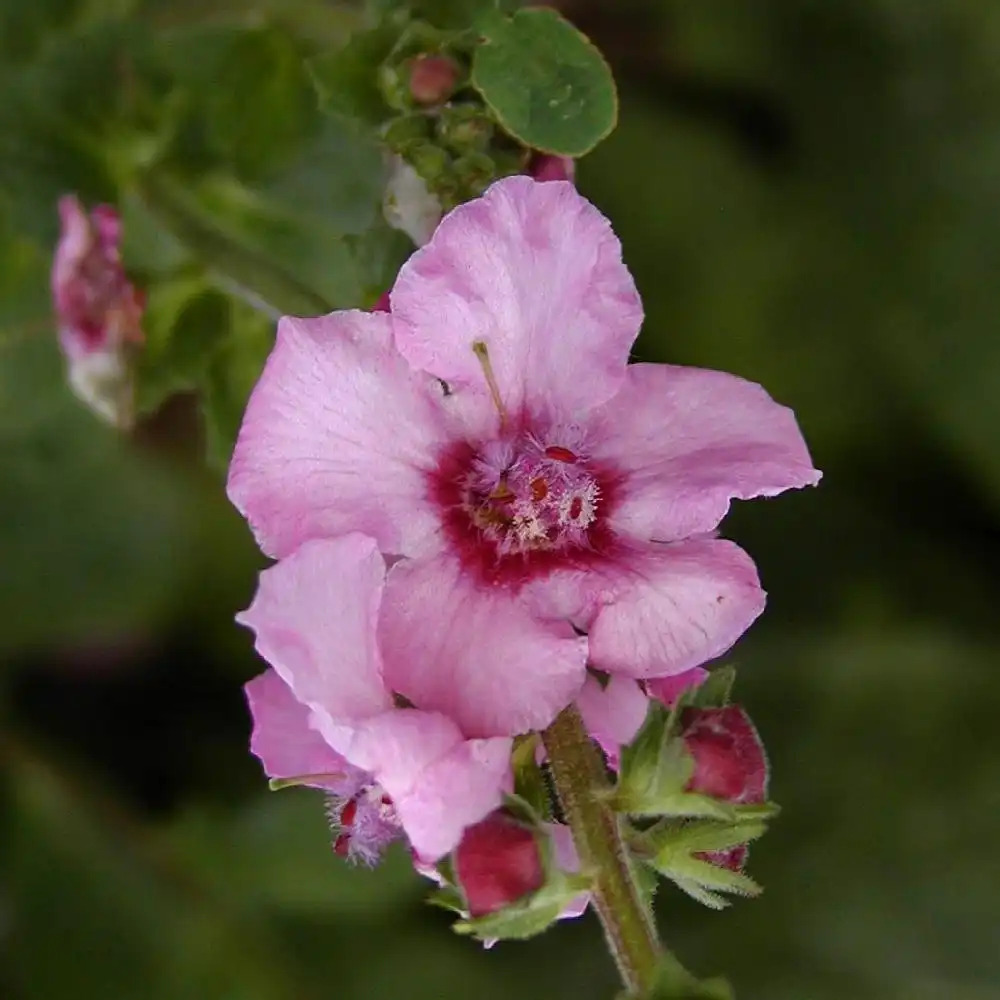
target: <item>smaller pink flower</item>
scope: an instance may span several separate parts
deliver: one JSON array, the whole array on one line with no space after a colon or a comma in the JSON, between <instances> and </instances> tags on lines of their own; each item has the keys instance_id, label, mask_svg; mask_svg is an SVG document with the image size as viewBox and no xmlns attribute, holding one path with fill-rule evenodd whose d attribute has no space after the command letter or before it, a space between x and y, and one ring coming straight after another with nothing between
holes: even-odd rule
<instances>
[{"instance_id":1,"label":"smaller pink flower","mask_svg":"<svg viewBox=\"0 0 1000 1000\"><path fill-rule=\"evenodd\" d=\"M143 307L142 296L126 277L120 254L121 226L117 212L109 205L99 205L88 214L75 195L64 195L59 202L61 232L53 260L51 285L61 345L69 365L69 381L75 393L103 418L118 426L128 426L132 418L131 385L125 353L126 345L143 341L140 323Z\"/></svg>"},{"instance_id":2,"label":"smaller pink flower","mask_svg":"<svg viewBox=\"0 0 1000 1000\"><path fill-rule=\"evenodd\" d=\"M333 811L339 831L337 851L370 861L400 829L421 861L433 862L456 847L464 830L498 808L509 781L511 740L503 737L467 740L455 722L440 713L398 706L383 677L382 658L376 634L385 580L385 564L372 538L357 534L308 542L261 574L258 592L250 608L237 618L256 633L256 650L274 667L246 687L255 723L251 746L272 778L293 778L325 789L334 796Z\"/></svg>"}]
</instances>

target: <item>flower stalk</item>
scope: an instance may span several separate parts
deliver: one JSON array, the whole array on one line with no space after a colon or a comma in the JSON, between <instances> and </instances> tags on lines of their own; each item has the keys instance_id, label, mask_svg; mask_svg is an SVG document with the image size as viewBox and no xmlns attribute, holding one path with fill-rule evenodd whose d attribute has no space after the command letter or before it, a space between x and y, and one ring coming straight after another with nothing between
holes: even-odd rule
<instances>
[{"instance_id":1,"label":"flower stalk","mask_svg":"<svg viewBox=\"0 0 1000 1000\"><path fill-rule=\"evenodd\" d=\"M581 869L593 876L591 897L622 979L630 994L642 995L652 987L662 960L662 950L649 908L643 900L624 842L619 816L606 805L609 780L598 750L588 735L575 704L565 708L542 734L557 794L581 861Z\"/></svg>"}]
</instances>

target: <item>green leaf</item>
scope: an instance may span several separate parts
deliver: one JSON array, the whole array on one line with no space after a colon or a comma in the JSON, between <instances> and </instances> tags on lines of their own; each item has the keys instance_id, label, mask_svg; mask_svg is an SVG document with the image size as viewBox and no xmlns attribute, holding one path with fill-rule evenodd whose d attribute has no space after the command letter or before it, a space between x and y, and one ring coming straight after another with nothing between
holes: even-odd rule
<instances>
[{"instance_id":1,"label":"green leaf","mask_svg":"<svg viewBox=\"0 0 1000 1000\"><path fill-rule=\"evenodd\" d=\"M274 337L273 323L247 306L234 304L232 333L213 359L203 379L201 402L206 434L206 447L209 463L219 470L225 470L230 460L249 395L259 377L272 346Z\"/></svg>"},{"instance_id":2,"label":"green leaf","mask_svg":"<svg viewBox=\"0 0 1000 1000\"><path fill-rule=\"evenodd\" d=\"M219 62L208 93L204 94L211 138L216 149L245 177L261 177L288 159L289 152L305 140L315 122L316 112L311 86L303 62L303 54L291 36L273 27L236 32Z\"/></svg>"},{"instance_id":3,"label":"green leaf","mask_svg":"<svg viewBox=\"0 0 1000 1000\"><path fill-rule=\"evenodd\" d=\"M156 284L150 289L143 324L146 339L142 350L138 352L135 370L137 411L144 414L155 410L166 397L176 392L195 388L205 374L213 357L230 333L230 302L223 294L207 287L202 276L189 276Z\"/></svg>"},{"instance_id":4,"label":"green leaf","mask_svg":"<svg viewBox=\"0 0 1000 1000\"><path fill-rule=\"evenodd\" d=\"M395 46L401 31L390 19L378 27L353 35L343 48L323 53L307 61L306 65L319 98L320 109L325 112L341 114L374 124L381 124L392 113L383 98L379 85L379 68Z\"/></svg>"},{"instance_id":5,"label":"green leaf","mask_svg":"<svg viewBox=\"0 0 1000 1000\"><path fill-rule=\"evenodd\" d=\"M273 314L314 315L330 312L331 306L324 298L287 271L280 261L269 256L245 238L220 225L219 220L170 177L147 175L143 180L140 194L150 212L180 241L193 250L206 265L226 282L227 287L262 305Z\"/></svg>"},{"instance_id":6,"label":"green leaf","mask_svg":"<svg viewBox=\"0 0 1000 1000\"><path fill-rule=\"evenodd\" d=\"M726 981L720 978L700 981L693 977L672 955L666 954L661 960L654 986L643 996L642 1000L734 1000L733 992Z\"/></svg>"},{"instance_id":7,"label":"green leaf","mask_svg":"<svg viewBox=\"0 0 1000 1000\"><path fill-rule=\"evenodd\" d=\"M373 134L347 119L337 116L324 118L316 134L309 139L292 161L266 182L253 186L269 203L292 219L313 223L322 223L338 234L362 234L380 218L380 207L386 180L386 170L381 149Z\"/></svg>"},{"instance_id":8,"label":"green leaf","mask_svg":"<svg viewBox=\"0 0 1000 1000\"><path fill-rule=\"evenodd\" d=\"M530 147L560 155L578 157L588 152L612 131L617 121L617 95L610 70L597 48L553 9L531 8L518 11L512 18L489 17L483 27L484 38L473 57L472 82L505 129Z\"/></svg>"}]
</instances>

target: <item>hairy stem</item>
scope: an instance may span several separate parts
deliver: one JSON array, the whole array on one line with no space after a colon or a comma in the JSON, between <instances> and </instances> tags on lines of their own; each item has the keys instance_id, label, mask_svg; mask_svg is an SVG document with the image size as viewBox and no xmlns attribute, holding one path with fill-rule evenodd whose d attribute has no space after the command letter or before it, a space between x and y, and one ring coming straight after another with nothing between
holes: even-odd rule
<instances>
[{"instance_id":1,"label":"hairy stem","mask_svg":"<svg viewBox=\"0 0 1000 1000\"><path fill-rule=\"evenodd\" d=\"M606 804L600 793L609 789L609 779L599 752L588 736L578 710L572 704L559 715L543 734L555 787L584 871L593 876L592 899L623 981L630 993L641 994L652 986L661 958L661 949L649 909L643 901L623 840L620 819Z\"/></svg>"}]
</instances>

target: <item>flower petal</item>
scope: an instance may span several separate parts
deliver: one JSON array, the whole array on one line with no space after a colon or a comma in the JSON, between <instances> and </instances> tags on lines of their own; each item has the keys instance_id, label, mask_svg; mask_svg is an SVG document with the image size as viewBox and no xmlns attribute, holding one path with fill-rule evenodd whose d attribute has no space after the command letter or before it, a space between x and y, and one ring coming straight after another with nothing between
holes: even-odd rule
<instances>
[{"instance_id":1,"label":"flower petal","mask_svg":"<svg viewBox=\"0 0 1000 1000\"><path fill-rule=\"evenodd\" d=\"M686 672L727 651L763 610L765 599L752 561L737 545L723 539L703 538L655 545L618 554L615 560L596 568L558 572L546 580L533 583L526 595L539 617L568 619L578 628L589 633L589 662L594 668L635 678L661 677Z\"/></svg>"},{"instance_id":2,"label":"flower petal","mask_svg":"<svg viewBox=\"0 0 1000 1000\"><path fill-rule=\"evenodd\" d=\"M821 475L813 466L792 411L774 401L759 385L717 371L664 365L638 364L630 366L623 389L596 415L590 458L611 464L624 474L620 498L611 514L611 526L620 533L642 540L674 541L713 530L725 515L731 500L776 495L787 489L817 484Z\"/></svg>"},{"instance_id":3,"label":"flower petal","mask_svg":"<svg viewBox=\"0 0 1000 1000\"><path fill-rule=\"evenodd\" d=\"M366 776L333 750L310 724L310 710L295 698L291 690L273 669L268 669L245 685L245 691L254 723L250 746L252 752L260 759L268 776L272 778L290 778L308 775L324 775L326 779L307 782L340 795L353 795L365 782Z\"/></svg>"},{"instance_id":4,"label":"flower petal","mask_svg":"<svg viewBox=\"0 0 1000 1000\"><path fill-rule=\"evenodd\" d=\"M397 708L360 726L347 752L350 759L372 775L392 801L401 824L421 862L433 861L454 849L466 827L478 822L501 804L504 791L509 783L511 739L501 738L466 741L453 721L437 713Z\"/></svg>"},{"instance_id":5,"label":"flower petal","mask_svg":"<svg viewBox=\"0 0 1000 1000\"><path fill-rule=\"evenodd\" d=\"M520 176L497 181L482 197L458 207L442 220L427 246L414 254L401 270L391 294L392 314L402 321L396 328L397 346L414 367L431 372L455 389L487 395L488 387L472 343L485 342L505 407L512 415L527 410L539 415L577 415L610 398L622 383L629 349L643 321L641 303L608 221L567 182L539 182Z\"/></svg>"},{"instance_id":6,"label":"flower petal","mask_svg":"<svg viewBox=\"0 0 1000 1000\"><path fill-rule=\"evenodd\" d=\"M587 680L577 699L577 704L588 732L601 746L613 767L617 768L619 755L622 745L630 743L644 721L647 712L649 700L636 681L620 676L612 676L604 686L592 675L588 675Z\"/></svg>"},{"instance_id":7,"label":"flower petal","mask_svg":"<svg viewBox=\"0 0 1000 1000\"><path fill-rule=\"evenodd\" d=\"M413 373L391 344L391 319L387 314L346 311L315 319L283 318L279 324L276 344L248 405L229 472L228 492L233 503L247 517L263 550L270 555L281 558L306 540L358 530L375 537L383 551L406 554L437 527L437 520L426 498L426 476L447 440L441 389L432 379Z\"/></svg>"},{"instance_id":8,"label":"flower petal","mask_svg":"<svg viewBox=\"0 0 1000 1000\"><path fill-rule=\"evenodd\" d=\"M298 699L318 716L335 722L352 723L379 713L393 703L382 682L380 657L376 643L376 628L384 578L384 562L373 539L357 533L336 539L322 539L306 543L288 557L261 573L258 590L251 606L236 618L256 632L256 650L269 662Z\"/></svg>"},{"instance_id":9,"label":"flower petal","mask_svg":"<svg viewBox=\"0 0 1000 1000\"><path fill-rule=\"evenodd\" d=\"M646 686L650 696L660 701L670 707L684 693L690 689L699 686L709 675L709 671L701 667L695 667L681 673L665 677L649 679Z\"/></svg>"},{"instance_id":10,"label":"flower petal","mask_svg":"<svg viewBox=\"0 0 1000 1000\"><path fill-rule=\"evenodd\" d=\"M503 588L481 585L452 558L442 557L398 563L389 573L380 623L380 635L387 684L420 708L441 712L455 720L467 736L505 736L545 727L579 690L585 677L586 641L574 634L565 622L539 622L511 592Z\"/></svg>"}]
</instances>

